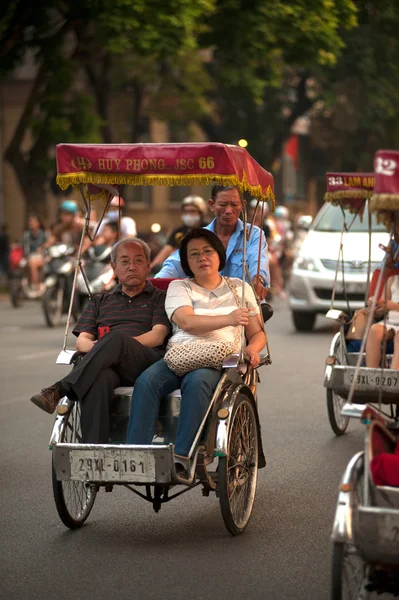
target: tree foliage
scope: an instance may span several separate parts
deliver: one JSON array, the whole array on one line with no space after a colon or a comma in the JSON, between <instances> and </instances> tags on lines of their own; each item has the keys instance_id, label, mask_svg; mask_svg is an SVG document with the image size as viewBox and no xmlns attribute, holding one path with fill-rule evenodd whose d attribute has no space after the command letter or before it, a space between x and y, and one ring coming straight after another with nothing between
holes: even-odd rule
<instances>
[{"instance_id":1,"label":"tree foliage","mask_svg":"<svg viewBox=\"0 0 399 600\"><path fill-rule=\"evenodd\" d=\"M312 164L315 173L325 168L370 168L370 156L378 146L394 144L398 131L396 120L399 90L399 42L397 38L399 8L394 0L232 0L83 0L79 2L64 0L13 0L0 6L0 76L6 79L28 54L34 58L36 74L29 97L14 136L6 152L6 158L13 166L30 207L39 206L49 176L54 170L52 148L58 141L138 141L147 129L150 116L179 124L180 131L188 131L192 122L199 123L209 140L236 143L241 136L249 140L251 154L269 168L280 155L282 146L297 118L305 114L312 118ZM129 99L122 134L113 124L112 105L122 96ZM30 147L25 147L28 132L32 140Z\"/></svg>"}]
</instances>

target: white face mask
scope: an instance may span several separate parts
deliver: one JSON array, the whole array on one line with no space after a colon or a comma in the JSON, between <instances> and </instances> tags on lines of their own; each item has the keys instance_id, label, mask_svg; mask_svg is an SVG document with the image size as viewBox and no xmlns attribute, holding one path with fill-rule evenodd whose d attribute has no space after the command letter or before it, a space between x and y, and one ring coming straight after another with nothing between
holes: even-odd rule
<instances>
[{"instance_id":1,"label":"white face mask","mask_svg":"<svg viewBox=\"0 0 399 600\"><path fill-rule=\"evenodd\" d=\"M182 220L184 224L188 227L196 227L200 225L201 223L201 217L196 215L188 214L183 214L182 216Z\"/></svg>"},{"instance_id":2,"label":"white face mask","mask_svg":"<svg viewBox=\"0 0 399 600\"><path fill-rule=\"evenodd\" d=\"M118 210L112 210L107 213L107 219L110 221L116 222L118 220L119 212Z\"/></svg>"}]
</instances>

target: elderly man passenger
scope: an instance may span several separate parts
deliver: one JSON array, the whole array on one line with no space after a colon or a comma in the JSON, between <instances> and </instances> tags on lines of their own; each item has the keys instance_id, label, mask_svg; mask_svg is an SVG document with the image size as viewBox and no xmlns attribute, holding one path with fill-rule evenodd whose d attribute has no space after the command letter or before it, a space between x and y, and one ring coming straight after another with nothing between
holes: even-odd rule
<instances>
[{"instance_id":1,"label":"elderly man passenger","mask_svg":"<svg viewBox=\"0 0 399 600\"><path fill-rule=\"evenodd\" d=\"M165 350L165 340L170 329L170 323L164 309L165 292L156 288L146 279L150 269L150 249L146 243L137 238L125 238L112 247L111 264L120 283L110 292L105 292L95 296L83 313L73 331L77 338L76 349L87 354L66 377L31 397L31 401L45 412L53 413L60 398L64 396L81 401L82 434L84 443L108 443L110 406L115 388L122 385L132 386L143 371L162 358Z\"/></svg>"},{"instance_id":2,"label":"elderly man passenger","mask_svg":"<svg viewBox=\"0 0 399 600\"><path fill-rule=\"evenodd\" d=\"M213 232L218 236L226 251L226 263L220 275L242 278L243 254L243 232L244 226L243 222L239 217L241 210L241 200L237 187L226 187L214 184L209 202L210 209L215 215L213 221L205 228ZM258 296L262 299L266 297L270 283L267 244L264 234L258 227L254 227L249 241L247 245L247 262L249 273L254 282ZM180 262L178 249L166 260L162 269L157 273L156 278L184 278L185 274ZM259 235L262 239L262 247L260 259L260 273L257 277L258 269Z\"/></svg>"}]
</instances>

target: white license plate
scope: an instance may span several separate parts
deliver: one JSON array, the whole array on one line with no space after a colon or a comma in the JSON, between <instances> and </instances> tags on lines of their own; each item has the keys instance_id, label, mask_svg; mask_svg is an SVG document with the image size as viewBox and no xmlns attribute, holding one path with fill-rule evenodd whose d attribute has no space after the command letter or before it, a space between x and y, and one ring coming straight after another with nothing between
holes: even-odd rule
<instances>
[{"instance_id":1,"label":"white license plate","mask_svg":"<svg viewBox=\"0 0 399 600\"><path fill-rule=\"evenodd\" d=\"M150 479L155 479L155 456L151 453L138 450L120 449L104 449L82 450L74 450L70 451L70 460L71 480L106 481L147 481Z\"/></svg>"},{"instance_id":2,"label":"white license plate","mask_svg":"<svg viewBox=\"0 0 399 600\"><path fill-rule=\"evenodd\" d=\"M399 371L398 375L387 373L383 374L373 371L368 373L363 370L361 370L356 378L356 385L355 390L360 390L381 389L387 391L393 391L397 390L399 393ZM352 385L354 379L355 371L344 371L344 385L348 387Z\"/></svg>"},{"instance_id":3,"label":"white license plate","mask_svg":"<svg viewBox=\"0 0 399 600\"><path fill-rule=\"evenodd\" d=\"M345 284L345 289L346 293L355 294L365 294L366 290L366 284L362 282L348 282L346 283ZM342 282L337 282L336 289L337 293L342 293L344 292L344 288Z\"/></svg>"}]
</instances>

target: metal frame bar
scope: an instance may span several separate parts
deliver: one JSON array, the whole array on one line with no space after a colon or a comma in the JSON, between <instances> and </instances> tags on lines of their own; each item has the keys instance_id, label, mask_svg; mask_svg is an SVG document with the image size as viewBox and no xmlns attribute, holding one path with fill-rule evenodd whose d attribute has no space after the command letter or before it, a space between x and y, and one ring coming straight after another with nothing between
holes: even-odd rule
<instances>
[{"instance_id":1,"label":"metal frame bar","mask_svg":"<svg viewBox=\"0 0 399 600\"><path fill-rule=\"evenodd\" d=\"M99 221L92 237L89 233L91 207L91 200L88 185L86 188L87 198L84 192L83 183L79 187L79 189L86 209L85 224L82 231L76 262L71 295L69 306L62 350L65 351L67 344L71 318L75 296L78 272L80 269L91 299L92 296L86 273L85 273L81 258L84 239L86 234L92 243L96 237L105 215L109 207L111 199L111 193L109 196Z\"/></svg>"}]
</instances>

